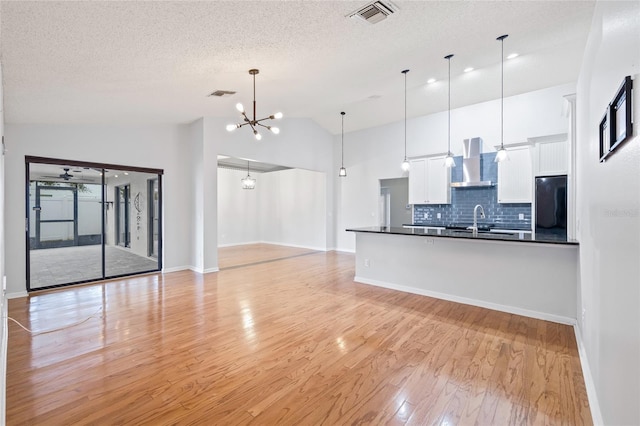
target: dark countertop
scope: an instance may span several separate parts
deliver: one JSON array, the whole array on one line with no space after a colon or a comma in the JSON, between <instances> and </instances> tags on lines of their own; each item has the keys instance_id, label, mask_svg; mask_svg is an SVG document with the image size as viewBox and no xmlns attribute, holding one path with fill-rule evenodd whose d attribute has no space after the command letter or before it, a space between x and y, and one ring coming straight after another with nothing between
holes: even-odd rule
<instances>
[{"instance_id":1,"label":"dark countertop","mask_svg":"<svg viewBox=\"0 0 640 426\"><path fill-rule=\"evenodd\" d=\"M556 236L550 235L536 235L535 237L530 233L514 231L509 233L499 232L479 231L478 236L473 236L472 232L458 229L438 229L416 228L409 228L377 227L350 228L345 231L355 232L401 235L453 238L478 240L507 241L529 243L538 243L568 245L578 245L578 241L574 240L561 239Z\"/></svg>"},{"instance_id":2,"label":"dark countertop","mask_svg":"<svg viewBox=\"0 0 640 426\"><path fill-rule=\"evenodd\" d=\"M486 230L497 229L524 232L530 232L531 228L524 225L520 226L513 226L507 225L500 223L494 223L482 221L483 222L478 223L478 230ZM471 223L459 222L461 223L433 224L420 223L404 224L401 226L405 227L428 227L435 228L458 229L465 229L473 224Z\"/></svg>"}]
</instances>

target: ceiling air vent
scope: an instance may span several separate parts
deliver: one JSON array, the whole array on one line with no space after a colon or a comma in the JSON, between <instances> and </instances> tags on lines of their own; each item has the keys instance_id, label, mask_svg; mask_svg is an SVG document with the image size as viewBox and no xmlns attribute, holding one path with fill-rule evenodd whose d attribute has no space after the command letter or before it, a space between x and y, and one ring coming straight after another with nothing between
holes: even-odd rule
<instances>
[{"instance_id":1,"label":"ceiling air vent","mask_svg":"<svg viewBox=\"0 0 640 426\"><path fill-rule=\"evenodd\" d=\"M209 96L214 96L221 97L227 95L232 95L236 93L235 91L217 90L208 95Z\"/></svg>"},{"instance_id":2,"label":"ceiling air vent","mask_svg":"<svg viewBox=\"0 0 640 426\"><path fill-rule=\"evenodd\" d=\"M390 2L375 1L368 4L351 13L347 16L351 18L358 18L373 24L377 23L385 19L391 14L395 13L396 9Z\"/></svg>"}]
</instances>

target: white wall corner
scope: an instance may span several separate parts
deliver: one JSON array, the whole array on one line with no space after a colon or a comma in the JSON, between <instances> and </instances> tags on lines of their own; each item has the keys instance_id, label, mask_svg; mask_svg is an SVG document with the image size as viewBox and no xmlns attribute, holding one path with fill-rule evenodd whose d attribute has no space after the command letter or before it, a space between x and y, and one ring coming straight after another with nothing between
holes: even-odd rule
<instances>
[{"instance_id":1,"label":"white wall corner","mask_svg":"<svg viewBox=\"0 0 640 426\"><path fill-rule=\"evenodd\" d=\"M581 330L579 324L573 325L580 361L587 394L593 423L597 426L604 425L602 415L598 401L595 384L591 371L585 348Z\"/></svg>"}]
</instances>

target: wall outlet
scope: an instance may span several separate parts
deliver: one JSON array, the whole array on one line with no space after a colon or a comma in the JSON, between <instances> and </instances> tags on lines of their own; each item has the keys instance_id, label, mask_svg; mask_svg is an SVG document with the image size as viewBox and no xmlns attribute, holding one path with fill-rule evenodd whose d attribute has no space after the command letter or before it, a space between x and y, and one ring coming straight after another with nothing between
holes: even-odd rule
<instances>
[{"instance_id":1,"label":"wall outlet","mask_svg":"<svg viewBox=\"0 0 640 426\"><path fill-rule=\"evenodd\" d=\"M428 219L428 213L424 213L423 217L424 219Z\"/></svg>"},{"instance_id":2,"label":"wall outlet","mask_svg":"<svg viewBox=\"0 0 640 426\"><path fill-rule=\"evenodd\" d=\"M525 218L523 213L520 213L519 216L519 220L524 220Z\"/></svg>"},{"instance_id":3,"label":"wall outlet","mask_svg":"<svg viewBox=\"0 0 640 426\"><path fill-rule=\"evenodd\" d=\"M435 239L433 238L425 238L425 244L428 245L434 245L435 243Z\"/></svg>"},{"instance_id":4,"label":"wall outlet","mask_svg":"<svg viewBox=\"0 0 640 426\"><path fill-rule=\"evenodd\" d=\"M441 213L437 213L437 219L441 219Z\"/></svg>"},{"instance_id":5,"label":"wall outlet","mask_svg":"<svg viewBox=\"0 0 640 426\"><path fill-rule=\"evenodd\" d=\"M364 266L366 267L370 267L370 259L365 259L364 262Z\"/></svg>"}]
</instances>

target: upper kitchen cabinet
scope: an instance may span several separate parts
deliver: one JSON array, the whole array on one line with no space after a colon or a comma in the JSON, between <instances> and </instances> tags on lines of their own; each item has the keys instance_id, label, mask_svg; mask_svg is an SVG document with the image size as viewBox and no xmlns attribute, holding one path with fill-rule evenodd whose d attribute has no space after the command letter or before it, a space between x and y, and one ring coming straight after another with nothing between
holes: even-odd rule
<instances>
[{"instance_id":1,"label":"upper kitchen cabinet","mask_svg":"<svg viewBox=\"0 0 640 426\"><path fill-rule=\"evenodd\" d=\"M411 160L410 163L411 166L409 174L409 204L450 204L450 169L444 166L444 156L438 156Z\"/></svg>"},{"instance_id":2,"label":"upper kitchen cabinet","mask_svg":"<svg viewBox=\"0 0 640 426\"><path fill-rule=\"evenodd\" d=\"M535 175L540 176L563 175L568 173L569 158L568 141L564 138L560 138L564 140L553 140L536 143L535 148Z\"/></svg>"},{"instance_id":3,"label":"upper kitchen cabinet","mask_svg":"<svg viewBox=\"0 0 640 426\"><path fill-rule=\"evenodd\" d=\"M533 181L533 170L531 154L531 148L527 146L508 148L509 161L503 161L498 164L498 203L532 203Z\"/></svg>"}]
</instances>

